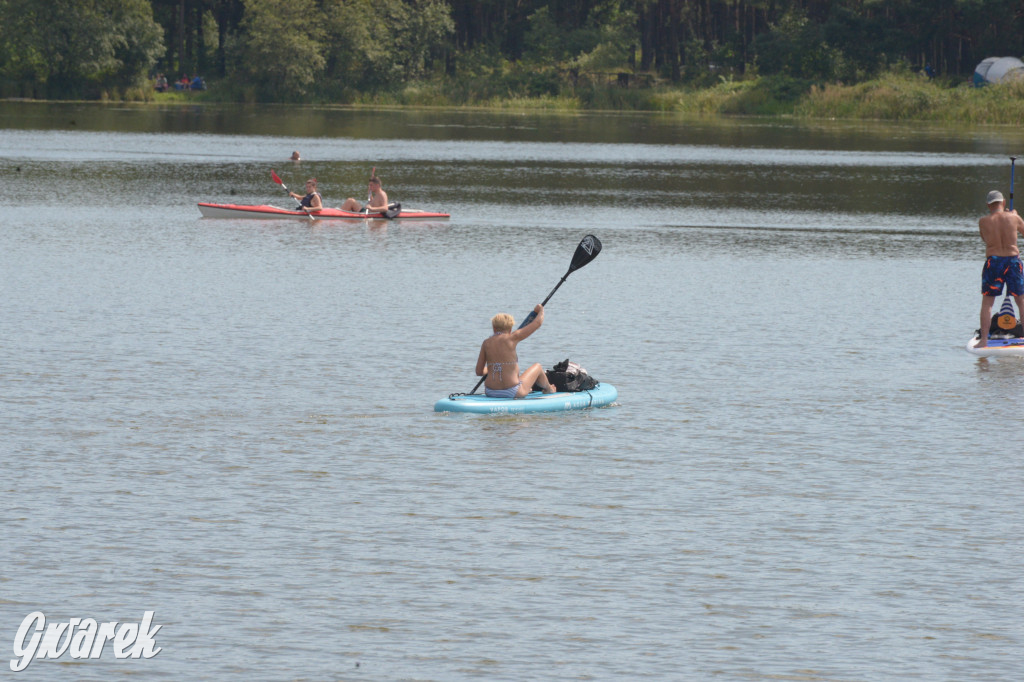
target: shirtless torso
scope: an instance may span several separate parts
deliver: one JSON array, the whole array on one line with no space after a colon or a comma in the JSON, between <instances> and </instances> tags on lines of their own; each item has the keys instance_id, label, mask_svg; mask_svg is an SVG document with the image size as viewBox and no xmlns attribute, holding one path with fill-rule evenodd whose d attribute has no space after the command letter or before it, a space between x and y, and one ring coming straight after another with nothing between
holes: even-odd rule
<instances>
[{"instance_id":1,"label":"shirtless torso","mask_svg":"<svg viewBox=\"0 0 1024 682\"><path fill-rule=\"evenodd\" d=\"M1003 211L1001 201L997 210L993 210L979 220L979 232L986 245L986 256L1016 256L1020 254L1017 242L1017 234L1024 235L1024 220L1014 211Z\"/></svg>"},{"instance_id":2,"label":"shirtless torso","mask_svg":"<svg viewBox=\"0 0 1024 682\"><path fill-rule=\"evenodd\" d=\"M351 197L345 200L340 207L343 210L353 212L386 212L388 209L388 197L379 182L371 179L368 189L368 199L365 205Z\"/></svg>"},{"instance_id":3,"label":"shirtless torso","mask_svg":"<svg viewBox=\"0 0 1024 682\"><path fill-rule=\"evenodd\" d=\"M370 212L382 212L387 210L388 206L388 198L386 193L381 187L377 187L376 191L371 189L368 202L364 209Z\"/></svg>"}]
</instances>

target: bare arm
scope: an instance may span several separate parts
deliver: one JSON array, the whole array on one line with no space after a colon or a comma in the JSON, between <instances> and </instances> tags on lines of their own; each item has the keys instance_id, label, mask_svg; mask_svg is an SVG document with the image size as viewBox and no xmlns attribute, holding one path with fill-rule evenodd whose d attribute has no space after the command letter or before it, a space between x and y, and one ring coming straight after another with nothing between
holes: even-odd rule
<instances>
[{"instance_id":1,"label":"bare arm","mask_svg":"<svg viewBox=\"0 0 1024 682\"><path fill-rule=\"evenodd\" d=\"M520 329L514 330L511 334L513 340L517 343L528 337L542 326L544 317L544 309L541 304L537 304L534 309L536 316L528 325Z\"/></svg>"},{"instance_id":2,"label":"bare arm","mask_svg":"<svg viewBox=\"0 0 1024 682\"><path fill-rule=\"evenodd\" d=\"M479 354L475 372L477 376L486 376L487 372L486 357L486 353L483 345L481 345L481 349Z\"/></svg>"}]
</instances>

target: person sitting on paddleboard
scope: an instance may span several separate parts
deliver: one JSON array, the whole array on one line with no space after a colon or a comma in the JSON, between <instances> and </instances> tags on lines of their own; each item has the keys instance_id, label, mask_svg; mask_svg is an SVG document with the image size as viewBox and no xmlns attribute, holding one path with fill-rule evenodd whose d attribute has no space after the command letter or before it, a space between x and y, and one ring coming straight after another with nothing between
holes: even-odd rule
<instances>
[{"instance_id":1,"label":"person sitting on paddleboard","mask_svg":"<svg viewBox=\"0 0 1024 682\"><path fill-rule=\"evenodd\" d=\"M317 190L317 179L311 178L305 182L305 187L307 194L301 197L296 192L289 192L290 196L300 201L303 210L310 212L316 212L322 209L322 198L320 194Z\"/></svg>"},{"instance_id":2,"label":"person sitting on paddleboard","mask_svg":"<svg viewBox=\"0 0 1024 682\"><path fill-rule=\"evenodd\" d=\"M1020 260L1017 235L1024 235L1024 221L1015 210L1004 210L1004 197L999 191L993 190L988 193L986 201L990 213L979 220L979 232L986 246L986 259L982 275L982 299L978 348L987 347L988 333L991 323L991 312L995 299L1002 294L1004 283L1008 294L1013 296L1019 311L1024 314L1024 266Z\"/></svg>"},{"instance_id":3,"label":"person sitting on paddleboard","mask_svg":"<svg viewBox=\"0 0 1024 682\"><path fill-rule=\"evenodd\" d=\"M514 318L506 313L500 313L491 318L493 335L483 341L476 368L476 375L485 377L485 396L501 398L521 398L530 393L536 383L546 393L554 393L555 389L549 381L540 363L534 363L520 375L516 348L517 344L539 329L543 322L544 312L543 306L539 304L533 309L536 314L535 319L523 328L513 330Z\"/></svg>"},{"instance_id":4,"label":"person sitting on paddleboard","mask_svg":"<svg viewBox=\"0 0 1024 682\"><path fill-rule=\"evenodd\" d=\"M369 195L368 202L365 206L353 198L347 198L340 208L345 211L356 212L381 213L388 211L388 198L386 193L382 188L380 179L374 174L369 180Z\"/></svg>"}]
</instances>

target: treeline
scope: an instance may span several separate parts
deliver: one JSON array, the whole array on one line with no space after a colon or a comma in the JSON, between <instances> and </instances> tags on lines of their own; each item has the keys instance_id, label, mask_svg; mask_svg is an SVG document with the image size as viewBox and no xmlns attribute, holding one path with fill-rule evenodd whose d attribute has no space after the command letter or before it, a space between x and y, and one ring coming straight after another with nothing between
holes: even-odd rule
<instances>
[{"instance_id":1,"label":"treeline","mask_svg":"<svg viewBox=\"0 0 1024 682\"><path fill-rule=\"evenodd\" d=\"M920 69L929 64L939 75L966 76L983 57L1024 54L1024 4L1019 0L607 0L51 0L0 0L0 95L43 98L128 97L147 92L157 71L176 81L182 74L201 75L223 94L246 99L283 101L346 100L358 92L383 91L430 81L465 87L469 84L514 96L543 96L586 82L659 82L705 85L725 77L782 76L814 83L857 82L894 67Z\"/></svg>"}]
</instances>

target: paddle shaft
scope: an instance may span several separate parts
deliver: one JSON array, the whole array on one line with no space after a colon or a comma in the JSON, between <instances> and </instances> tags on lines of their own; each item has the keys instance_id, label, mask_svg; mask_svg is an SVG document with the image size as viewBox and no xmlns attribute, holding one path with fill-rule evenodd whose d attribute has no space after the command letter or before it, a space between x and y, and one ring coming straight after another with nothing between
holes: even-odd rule
<instances>
[{"instance_id":1,"label":"paddle shaft","mask_svg":"<svg viewBox=\"0 0 1024 682\"><path fill-rule=\"evenodd\" d=\"M368 214L369 212L369 207L372 201L372 192L368 190L368 199L363 211ZM375 177L375 167L373 167L371 171L371 179Z\"/></svg>"},{"instance_id":2,"label":"paddle shaft","mask_svg":"<svg viewBox=\"0 0 1024 682\"><path fill-rule=\"evenodd\" d=\"M559 282L542 302L541 306L546 305L550 299L562 284L564 283L571 272L571 270L563 276ZM519 327L520 329L531 323L535 319L537 314L535 311L531 311L527 316Z\"/></svg>"},{"instance_id":3,"label":"paddle shaft","mask_svg":"<svg viewBox=\"0 0 1024 682\"><path fill-rule=\"evenodd\" d=\"M1011 164L1011 179L1009 197L1009 210L1012 211L1013 209L1014 182L1015 157L1010 156Z\"/></svg>"}]
</instances>

